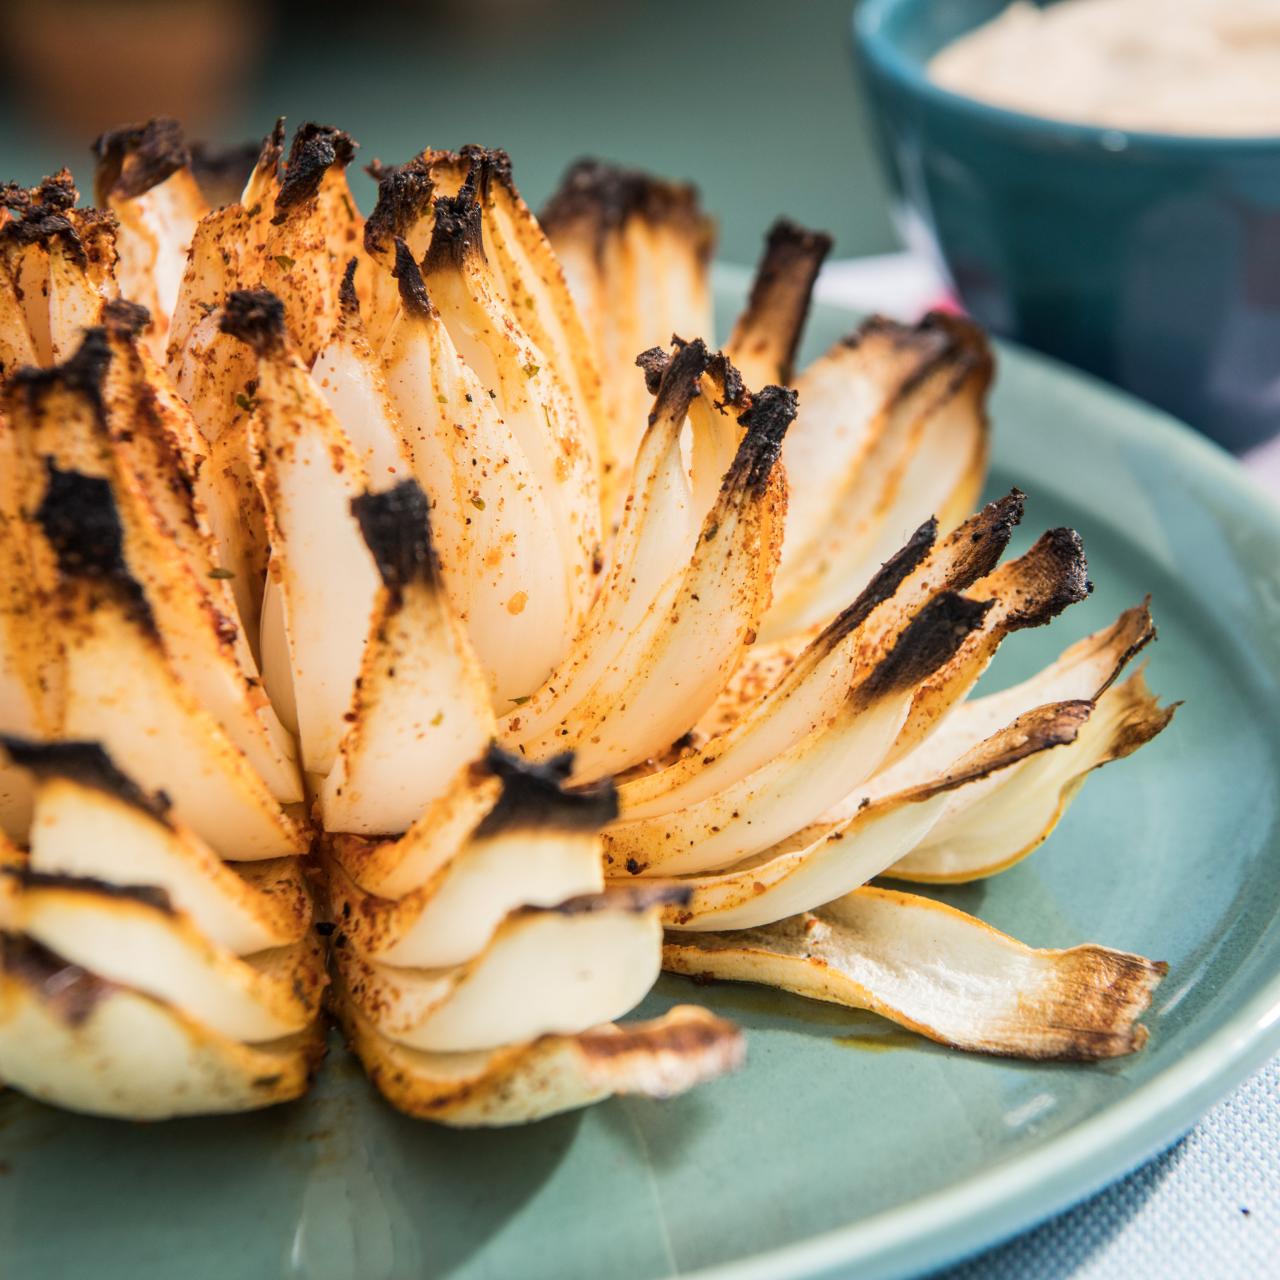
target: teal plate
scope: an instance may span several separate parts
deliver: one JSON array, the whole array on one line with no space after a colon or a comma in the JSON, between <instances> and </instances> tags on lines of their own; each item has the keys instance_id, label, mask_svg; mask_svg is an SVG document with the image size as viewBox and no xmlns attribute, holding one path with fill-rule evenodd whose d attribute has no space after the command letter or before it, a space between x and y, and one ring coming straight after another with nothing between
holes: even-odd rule
<instances>
[{"instance_id":1,"label":"teal plate","mask_svg":"<svg viewBox=\"0 0 1280 1280\"><path fill-rule=\"evenodd\" d=\"M376 1097L338 1046L308 1101L252 1116L135 1126L65 1115L9 1094L0 1097L0 1275L45 1280L91 1274L98 1280L268 1280L418 1280L422 1277L645 1280L681 1273L743 1280L856 1272L860 1280L909 1274L966 1255L1073 1203L1174 1140L1217 1098L1280 1047L1280 875L1276 874L1280 749L1280 516L1221 452L1156 413L1040 358L1005 350L993 409L997 431L992 493L1016 483L1030 493L1026 535L1066 522L1083 532L1098 590L1049 629L1013 636L991 674L1000 683L1022 678L1150 591L1160 631L1148 675L1162 697L1187 701L1170 730L1135 757L1093 776L1051 842L1032 859L988 884L947 892L946 900L1037 946L1096 941L1170 961L1149 1019L1151 1042L1136 1058L1092 1066L1032 1065L961 1055L897 1033L876 1019L751 988L663 979L642 1010L652 1015L678 1001L702 1000L747 1028L749 1063L741 1073L668 1104L626 1099L510 1132L452 1132L401 1118ZM815 316L808 346L814 351L853 325L851 315L827 308Z\"/></svg>"}]
</instances>

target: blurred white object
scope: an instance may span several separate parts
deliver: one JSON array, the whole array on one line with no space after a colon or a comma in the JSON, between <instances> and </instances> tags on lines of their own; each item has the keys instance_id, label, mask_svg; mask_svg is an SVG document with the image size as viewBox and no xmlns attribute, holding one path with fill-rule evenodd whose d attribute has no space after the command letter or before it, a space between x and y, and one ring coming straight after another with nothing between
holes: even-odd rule
<instances>
[{"instance_id":1,"label":"blurred white object","mask_svg":"<svg viewBox=\"0 0 1280 1280\"><path fill-rule=\"evenodd\" d=\"M1280 436L1245 454L1242 460L1260 484L1274 496L1280 497Z\"/></svg>"},{"instance_id":2,"label":"blurred white object","mask_svg":"<svg viewBox=\"0 0 1280 1280\"><path fill-rule=\"evenodd\" d=\"M1274 0L1071 0L1045 8L1021 0L943 49L929 64L930 78L945 88L989 103L1042 116L1114 128L1186 134L1263 135L1280 132L1280 8Z\"/></svg>"},{"instance_id":3,"label":"blurred white object","mask_svg":"<svg viewBox=\"0 0 1280 1280\"><path fill-rule=\"evenodd\" d=\"M947 301L947 287L940 276L923 257L908 251L860 258L839 260L828 263L821 272L815 290L816 300L884 314L904 321L913 321L929 309Z\"/></svg>"}]
</instances>

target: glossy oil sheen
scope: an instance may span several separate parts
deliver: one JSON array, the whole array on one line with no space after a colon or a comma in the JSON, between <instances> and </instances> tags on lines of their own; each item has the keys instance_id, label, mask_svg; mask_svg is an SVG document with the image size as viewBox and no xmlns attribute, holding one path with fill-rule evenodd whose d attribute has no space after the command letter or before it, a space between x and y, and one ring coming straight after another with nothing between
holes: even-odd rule
<instances>
[{"instance_id":1,"label":"glossy oil sheen","mask_svg":"<svg viewBox=\"0 0 1280 1280\"><path fill-rule=\"evenodd\" d=\"M1053 839L1028 862L988 883L938 895L1039 946L1098 941L1170 961L1150 1018L1151 1044L1139 1057L1095 1066L1033 1065L961 1055L903 1035L873 1017L742 986L699 987L665 977L643 1010L654 1014L675 1001L703 1000L747 1027L750 1063L742 1073L668 1104L625 1099L514 1131L458 1133L403 1119L375 1097L336 1042L316 1093L306 1102L255 1115L138 1126L66 1115L8 1094L0 1095L0 1276L94 1275L95 1280L419 1279L640 1280L706 1269L740 1280L837 1273L869 1278L908 1274L992 1242L1077 1199L1176 1137L1216 1097L1277 1047L1280 1006L1277 841L1280 764L1280 518L1218 451L1148 410L1032 356L1004 352L994 408L998 436L991 493L1017 482L1031 495L1023 543L1048 524L1071 523L1083 532L1098 590L1050 629L1012 636L991 674L996 683L1024 677L1150 590L1160 630L1148 674L1162 697L1186 699L1171 729L1135 757L1093 776ZM854 324L848 314L820 311L807 344L812 352Z\"/></svg>"},{"instance_id":2,"label":"glossy oil sheen","mask_svg":"<svg viewBox=\"0 0 1280 1280\"><path fill-rule=\"evenodd\" d=\"M929 236L967 308L989 328L1103 376L1172 412L1232 448L1242 449L1280 430L1280 394L1274 354L1280 346L1280 138L1195 138L1122 131L1046 120L980 103L933 86L922 69L934 52L1003 9L1009 0L865 0L854 13L854 37L873 100L882 147L900 201Z\"/></svg>"}]
</instances>

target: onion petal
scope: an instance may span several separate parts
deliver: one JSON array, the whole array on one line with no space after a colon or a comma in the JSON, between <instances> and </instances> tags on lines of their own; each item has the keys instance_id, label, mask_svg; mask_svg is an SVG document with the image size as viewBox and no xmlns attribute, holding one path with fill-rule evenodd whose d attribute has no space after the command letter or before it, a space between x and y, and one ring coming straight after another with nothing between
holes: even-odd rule
<instances>
[{"instance_id":1,"label":"onion petal","mask_svg":"<svg viewBox=\"0 0 1280 1280\"><path fill-rule=\"evenodd\" d=\"M1090 1061L1126 1055L1142 1048L1148 1030L1138 1023L1168 965L1091 944L1063 950L1035 950L965 914L933 900L885 889L861 888L824 907L763 928L718 934L680 935L664 947L664 968L698 977L762 983L814 999L872 1011L940 1043L965 1050L1023 1058Z\"/></svg>"},{"instance_id":2,"label":"onion petal","mask_svg":"<svg viewBox=\"0 0 1280 1280\"><path fill-rule=\"evenodd\" d=\"M249 1046L213 1032L159 1000L99 978L28 940L0 933L0 1078L35 1098L77 1111L136 1119L161 1119L173 1116L251 1110L287 1101L304 1094L324 1052L324 1033L320 1022L280 1041Z\"/></svg>"},{"instance_id":3,"label":"onion petal","mask_svg":"<svg viewBox=\"0 0 1280 1280\"><path fill-rule=\"evenodd\" d=\"M532 1042L472 1053L445 1054L416 1051L381 1036L349 1003L339 1002L339 1010L352 1047L369 1075L392 1104L409 1115L457 1127L502 1126L528 1122L592 1104L617 1094L669 1098L740 1066L746 1053L742 1033L732 1024L699 1007L682 1005L651 1021L598 1027L572 1036L547 1035Z\"/></svg>"}]
</instances>

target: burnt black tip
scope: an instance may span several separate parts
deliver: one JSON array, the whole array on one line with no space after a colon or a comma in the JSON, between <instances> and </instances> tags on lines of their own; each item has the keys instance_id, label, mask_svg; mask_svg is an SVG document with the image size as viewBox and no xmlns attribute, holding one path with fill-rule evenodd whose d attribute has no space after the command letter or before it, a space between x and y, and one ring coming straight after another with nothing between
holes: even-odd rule
<instances>
[{"instance_id":1,"label":"burnt black tip","mask_svg":"<svg viewBox=\"0 0 1280 1280\"><path fill-rule=\"evenodd\" d=\"M455 197L439 196L434 203L435 222L432 237L425 264L428 271L440 266L460 266L472 255L484 256L482 233L482 209L471 174Z\"/></svg>"},{"instance_id":2,"label":"burnt black tip","mask_svg":"<svg viewBox=\"0 0 1280 1280\"><path fill-rule=\"evenodd\" d=\"M121 298L109 300L104 306L102 314L103 325L109 333L127 338L136 337L147 328L151 320L151 313L147 307Z\"/></svg>"},{"instance_id":3,"label":"burnt black tip","mask_svg":"<svg viewBox=\"0 0 1280 1280\"><path fill-rule=\"evenodd\" d=\"M779 254L791 257L814 258L819 263L827 256L834 242L832 236L825 232L807 228L785 217L780 217L772 224L766 235L765 255Z\"/></svg>"},{"instance_id":4,"label":"burnt black tip","mask_svg":"<svg viewBox=\"0 0 1280 1280\"><path fill-rule=\"evenodd\" d=\"M385 585L393 590L400 590L414 580L424 576L430 563L430 540L428 502L425 494L415 479L409 477L385 492L364 494L351 500L351 508Z\"/></svg>"},{"instance_id":5,"label":"burnt black tip","mask_svg":"<svg viewBox=\"0 0 1280 1280\"><path fill-rule=\"evenodd\" d=\"M68 577L109 578L124 574L123 530L109 481L104 478L60 469L50 457L46 462L48 479L44 495L35 512L35 517L55 553L60 572Z\"/></svg>"},{"instance_id":6,"label":"burnt black tip","mask_svg":"<svg viewBox=\"0 0 1280 1280\"><path fill-rule=\"evenodd\" d=\"M8 210L15 215L21 215L32 203L30 193L14 181L6 181L0 184L0 207Z\"/></svg>"},{"instance_id":7,"label":"burnt black tip","mask_svg":"<svg viewBox=\"0 0 1280 1280\"><path fill-rule=\"evenodd\" d=\"M664 348L655 346L639 354L634 362L643 372L647 389L650 395L656 396L665 374L671 362L671 356Z\"/></svg>"},{"instance_id":8,"label":"burnt black tip","mask_svg":"<svg viewBox=\"0 0 1280 1280\"><path fill-rule=\"evenodd\" d=\"M42 244L49 247L55 241L60 241L75 260L83 265L88 259L79 233L61 208L32 203L17 216L0 223L0 237L18 245Z\"/></svg>"},{"instance_id":9,"label":"burnt black tip","mask_svg":"<svg viewBox=\"0 0 1280 1280\"><path fill-rule=\"evenodd\" d=\"M281 224L287 217L290 210L314 198L326 173L335 165L345 168L353 159L357 145L349 135L333 126L309 122L300 126L294 136L280 189L276 198L273 224Z\"/></svg>"},{"instance_id":10,"label":"burnt black tip","mask_svg":"<svg viewBox=\"0 0 1280 1280\"><path fill-rule=\"evenodd\" d=\"M1021 521L1024 513L1025 495L1015 487L1006 495L989 503L978 512L961 523L947 538L949 564L946 577L947 585L956 590L963 590L994 569L1009 544L1014 530Z\"/></svg>"},{"instance_id":11,"label":"burnt black tip","mask_svg":"<svg viewBox=\"0 0 1280 1280\"><path fill-rule=\"evenodd\" d=\"M1008 616L1009 628L1037 626L1047 622L1068 607L1085 599L1092 591L1083 543L1079 533L1072 528L1060 527L1046 531L1022 559L1028 570L1020 580L1022 584L1015 608Z\"/></svg>"},{"instance_id":12,"label":"burnt black tip","mask_svg":"<svg viewBox=\"0 0 1280 1280\"><path fill-rule=\"evenodd\" d=\"M651 418L668 415L682 419L697 392L698 380L706 369L710 358L704 342L699 338L678 347L673 356L668 359L662 371L655 394L655 407ZM645 370L647 385L650 379L650 369L642 365Z\"/></svg>"},{"instance_id":13,"label":"burnt black tip","mask_svg":"<svg viewBox=\"0 0 1280 1280\"><path fill-rule=\"evenodd\" d=\"M924 560L936 541L938 526L937 517L931 517L920 525L904 546L884 563L858 597L830 623L822 635L828 643L836 641L859 627L879 604L893 597L903 582Z\"/></svg>"},{"instance_id":14,"label":"burnt black tip","mask_svg":"<svg viewBox=\"0 0 1280 1280\"><path fill-rule=\"evenodd\" d=\"M758 493L767 483L779 458L786 431L794 420L798 409L798 396L794 390L770 384L754 395L749 409L738 417L738 422L746 428L746 434L740 442L734 468L746 467L746 484Z\"/></svg>"},{"instance_id":15,"label":"burnt black tip","mask_svg":"<svg viewBox=\"0 0 1280 1280\"><path fill-rule=\"evenodd\" d=\"M553 232L579 222L595 227L599 252L605 235L622 227L631 217L639 217L652 224L681 224L697 237L700 254L710 253L713 226L701 209L698 190L694 185L670 182L639 170L622 168L597 159L584 158L574 162L564 174L560 184L538 216L542 226Z\"/></svg>"},{"instance_id":16,"label":"burnt black tip","mask_svg":"<svg viewBox=\"0 0 1280 1280\"><path fill-rule=\"evenodd\" d=\"M611 780L573 790L566 789L574 758L572 753L566 753L539 764L529 763L493 745L487 757L487 767L502 781L502 793L497 803L477 829L476 836L491 836L504 831L523 828L549 828L593 832L601 829L619 815L617 792Z\"/></svg>"},{"instance_id":17,"label":"burnt black tip","mask_svg":"<svg viewBox=\"0 0 1280 1280\"><path fill-rule=\"evenodd\" d=\"M124 553L123 529L110 485L106 479L59 468L51 457L45 459L48 478L43 498L33 515L55 554L58 569L63 578L87 580L112 585L134 621L154 634L154 619L141 585L130 575Z\"/></svg>"},{"instance_id":18,"label":"burnt black tip","mask_svg":"<svg viewBox=\"0 0 1280 1280\"><path fill-rule=\"evenodd\" d=\"M404 237L420 221L430 213L434 188L429 165L424 157L419 156L401 166L379 167L374 175L379 184L376 204L365 225L364 242L367 251L374 256L383 253L397 237Z\"/></svg>"},{"instance_id":19,"label":"burnt black tip","mask_svg":"<svg viewBox=\"0 0 1280 1280\"><path fill-rule=\"evenodd\" d=\"M190 165L191 157L181 126L172 118L158 117L141 124L131 124L103 133L92 143L92 151L97 161L95 176L95 199L104 206L110 196L125 199L135 198L163 182L178 170Z\"/></svg>"},{"instance_id":20,"label":"burnt black tip","mask_svg":"<svg viewBox=\"0 0 1280 1280\"><path fill-rule=\"evenodd\" d=\"M1010 530L1020 524L1025 514L1026 494L1015 486L1005 495L988 503L983 509L982 516L988 520Z\"/></svg>"},{"instance_id":21,"label":"burnt black tip","mask_svg":"<svg viewBox=\"0 0 1280 1280\"><path fill-rule=\"evenodd\" d=\"M20 216L35 205L46 211L64 212L73 208L78 201L79 193L70 171L64 167L54 175L46 176L34 189L27 189L14 182L0 183L0 204Z\"/></svg>"},{"instance_id":22,"label":"burnt black tip","mask_svg":"<svg viewBox=\"0 0 1280 1280\"><path fill-rule=\"evenodd\" d=\"M280 116L276 120L270 132L262 139L253 168L254 172L278 174L286 137L285 116Z\"/></svg>"},{"instance_id":23,"label":"burnt black tip","mask_svg":"<svg viewBox=\"0 0 1280 1280\"><path fill-rule=\"evenodd\" d=\"M990 600L974 600L953 592L942 592L926 604L898 637L893 648L861 686L861 692L875 696L912 688L933 674L954 656L968 635L981 626L994 602Z\"/></svg>"},{"instance_id":24,"label":"burnt black tip","mask_svg":"<svg viewBox=\"0 0 1280 1280\"><path fill-rule=\"evenodd\" d=\"M712 376L721 384L723 397L720 403L720 408L745 407L748 395L742 376L736 367L723 352L717 352L711 358L708 368Z\"/></svg>"},{"instance_id":25,"label":"burnt black tip","mask_svg":"<svg viewBox=\"0 0 1280 1280\"><path fill-rule=\"evenodd\" d=\"M476 144L466 144L459 151L459 158L468 164L470 174L474 179L476 187L482 197L487 197L492 185L496 182L514 191L512 163L509 155L505 150L483 147Z\"/></svg>"},{"instance_id":26,"label":"burnt black tip","mask_svg":"<svg viewBox=\"0 0 1280 1280\"><path fill-rule=\"evenodd\" d=\"M38 778L63 779L107 793L164 821L171 806L170 798L162 791L147 793L117 766L99 742L68 740L52 742L40 742L8 735L0 735L0 745L12 763L33 773Z\"/></svg>"},{"instance_id":27,"label":"burnt black tip","mask_svg":"<svg viewBox=\"0 0 1280 1280\"><path fill-rule=\"evenodd\" d=\"M0 187L0 203L14 215L6 220L0 220L0 240L20 245L41 244L48 246L59 239L73 258L82 265L88 259L78 231L66 215L76 204L79 194L70 173L65 168L54 175L46 177L36 188L26 189L15 183L7 183Z\"/></svg>"},{"instance_id":28,"label":"burnt black tip","mask_svg":"<svg viewBox=\"0 0 1280 1280\"><path fill-rule=\"evenodd\" d=\"M408 313L423 316L434 315L434 308L424 282L422 272L403 238L397 237L395 241L395 265L392 273L398 284L402 304Z\"/></svg>"},{"instance_id":29,"label":"burnt black tip","mask_svg":"<svg viewBox=\"0 0 1280 1280\"><path fill-rule=\"evenodd\" d=\"M285 344L285 316L283 303L275 294L265 289L259 288L250 290L236 290L228 295L219 323L220 330L244 342L261 355Z\"/></svg>"},{"instance_id":30,"label":"burnt black tip","mask_svg":"<svg viewBox=\"0 0 1280 1280\"><path fill-rule=\"evenodd\" d=\"M342 313L346 315L359 315L359 301L355 286L355 278L358 265L358 260L354 256L347 262L339 292L339 302Z\"/></svg>"}]
</instances>

